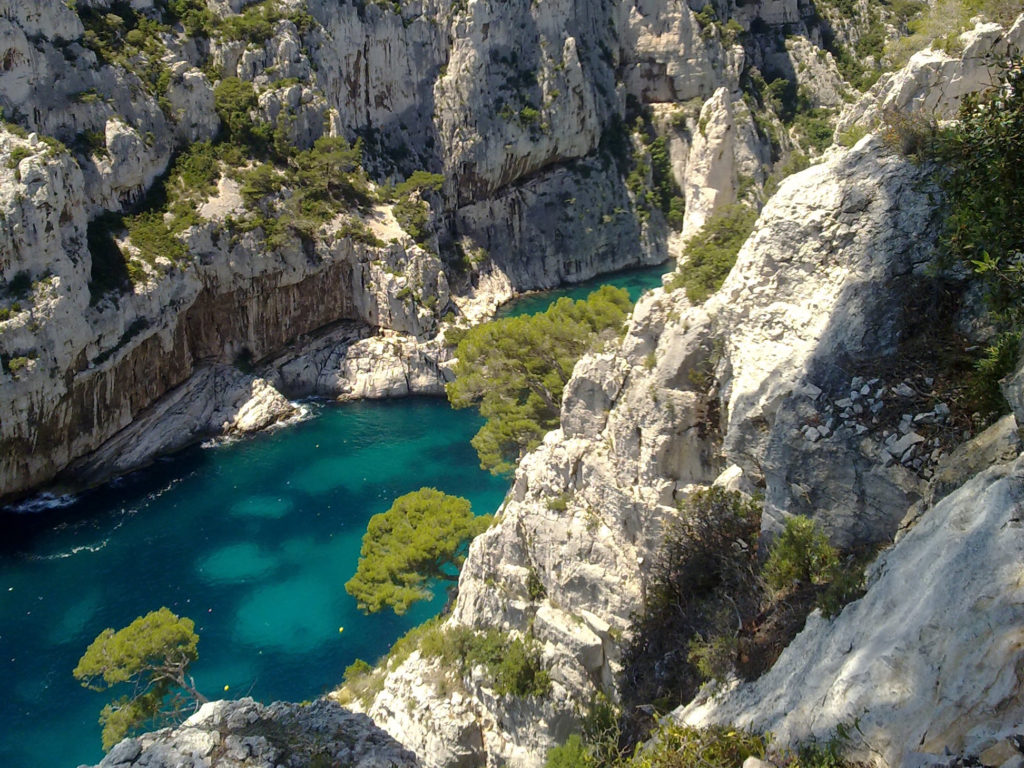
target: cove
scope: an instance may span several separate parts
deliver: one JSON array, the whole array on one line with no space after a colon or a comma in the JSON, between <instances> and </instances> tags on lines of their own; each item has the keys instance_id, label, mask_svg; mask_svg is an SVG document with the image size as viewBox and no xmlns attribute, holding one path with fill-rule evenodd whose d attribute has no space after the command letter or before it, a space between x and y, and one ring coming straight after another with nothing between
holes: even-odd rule
<instances>
[{"instance_id":1,"label":"cove","mask_svg":"<svg viewBox=\"0 0 1024 768\"><path fill-rule=\"evenodd\" d=\"M312 699L340 683L345 667L358 657L374 662L406 631L442 609L444 594L398 618L389 612L364 617L343 587L354 570L368 517L385 510L396 496L426 485L469 498L477 514L496 511L509 484L482 471L469 441L482 422L472 410L453 411L443 399L412 398L402 400L334 405L311 403L312 418L296 425L217 447L194 447L77 498L69 506L42 512L0 512L0 675L6 686L0 701L0 766L7 768L71 767L101 760L99 710L112 697L81 688L70 673L88 644L105 627L119 628L148 611L164 606L196 621L200 658L192 668L198 688L211 698L251 695L263 701ZM605 283L626 287L632 298L660 283L665 266L609 274L569 288L526 296L503 307L503 316L540 312L562 295L580 299Z\"/></svg>"},{"instance_id":2,"label":"cove","mask_svg":"<svg viewBox=\"0 0 1024 768\"><path fill-rule=\"evenodd\" d=\"M584 299L592 292L605 285L613 285L627 290L631 300L635 303L644 292L662 285L662 275L674 267L674 262L670 261L663 264L650 267L630 268L603 275L569 286L547 291L534 292L514 299L501 306L496 313L497 318L520 316L542 312L559 298L566 297L576 300Z\"/></svg>"},{"instance_id":3,"label":"cove","mask_svg":"<svg viewBox=\"0 0 1024 768\"><path fill-rule=\"evenodd\" d=\"M67 767L102 758L97 717L108 696L81 688L70 673L88 644L105 627L121 628L138 616L162 606L196 621L200 658L193 668L198 689L211 698L251 695L263 701L312 699L339 683L345 667L358 657L375 662L398 636L442 609L444 594L398 618L388 611L365 617L343 588L354 569L369 516L387 509L394 497L426 485L469 498L476 513L492 512L500 505L509 483L482 471L469 441L482 422L472 410L452 411L441 398L313 406L313 419L223 447L191 449L80 498L71 506L44 514L5 514L0 521L5 534L0 550L0 668L5 690L0 700L0 764L8 768Z\"/></svg>"}]
</instances>

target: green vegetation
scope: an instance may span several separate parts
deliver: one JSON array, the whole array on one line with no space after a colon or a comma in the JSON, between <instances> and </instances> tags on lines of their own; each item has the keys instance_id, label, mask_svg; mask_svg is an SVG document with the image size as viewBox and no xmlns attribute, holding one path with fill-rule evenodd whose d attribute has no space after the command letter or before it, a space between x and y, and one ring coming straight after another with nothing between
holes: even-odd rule
<instances>
[{"instance_id":1,"label":"green vegetation","mask_svg":"<svg viewBox=\"0 0 1024 768\"><path fill-rule=\"evenodd\" d=\"M703 679L697 666L707 654L689 647L690 641L708 642L717 637L735 638L740 617L753 617L760 611L762 595L756 552L762 505L739 494L714 487L696 492L680 504L680 516L666 523L660 549L649 568L645 603L642 613L634 617L630 642L623 655L624 673L623 702L628 711L636 704L655 702L667 709L691 700ZM680 647L691 651L685 659L679 653Z\"/></svg>"},{"instance_id":2,"label":"green vegetation","mask_svg":"<svg viewBox=\"0 0 1024 768\"><path fill-rule=\"evenodd\" d=\"M550 677L543 668L537 642L529 637L512 637L507 633L495 629L479 630L461 625L444 630L439 616L409 631L396 642L386 656L374 667L359 659L346 669L343 685L338 693L342 703L358 697L366 706L382 688L386 672L397 668L416 650L426 658L438 659L447 675L437 683L443 685L450 681L450 674L465 678L476 667L483 666L491 680L495 694L521 697L544 697L550 690Z\"/></svg>"},{"instance_id":3,"label":"green vegetation","mask_svg":"<svg viewBox=\"0 0 1024 768\"><path fill-rule=\"evenodd\" d=\"M15 171L15 177L17 181L21 182L20 170L19 168L21 161L34 155L34 152L29 148L21 146L15 146L12 150L7 162L7 167Z\"/></svg>"},{"instance_id":4,"label":"green vegetation","mask_svg":"<svg viewBox=\"0 0 1024 768\"><path fill-rule=\"evenodd\" d=\"M564 743L549 750L546 756L544 768L595 768L597 764L591 754L590 750L579 734L573 733Z\"/></svg>"},{"instance_id":5,"label":"green vegetation","mask_svg":"<svg viewBox=\"0 0 1024 768\"><path fill-rule=\"evenodd\" d=\"M702 228L686 244L684 251L684 260L667 286L668 291L685 288L688 299L694 303L702 303L721 286L735 262L738 252L752 231L758 212L743 204L734 204L723 209L708 219Z\"/></svg>"},{"instance_id":6,"label":"green vegetation","mask_svg":"<svg viewBox=\"0 0 1024 768\"><path fill-rule=\"evenodd\" d=\"M243 229L262 229L270 246L274 247L284 244L293 235L313 237L322 225L332 221L339 214L353 207L365 207L375 200L365 173L361 166L362 146L360 140L351 145L344 137L321 136L310 149L284 155L276 154L276 163L263 163L238 173L243 199L254 214L238 224ZM365 227L350 221L342 225L345 234L367 242L379 242ZM287 187L293 193L284 201L276 200L278 193ZM264 151L272 152L267 145L262 144Z\"/></svg>"},{"instance_id":7,"label":"green vegetation","mask_svg":"<svg viewBox=\"0 0 1024 768\"><path fill-rule=\"evenodd\" d=\"M116 631L109 628L102 631L90 645L72 672L83 686L101 692L120 685L129 692L102 708L101 716L103 749L109 749L133 730L179 714L188 701L197 705L207 700L195 689L192 679L187 675L190 664L198 658L197 646L198 640L192 619L178 617L165 607L134 620L126 627Z\"/></svg>"},{"instance_id":8,"label":"green vegetation","mask_svg":"<svg viewBox=\"0 0 1024 768\"><path fill-rule=\"evenodd\" d=\"M528 572L526 584L527 593L531 600L536 602L544 599L547 595L547 591L536 570L531 567Z\"/></svg>"},{"instance_id":9,"label":"green vegetation","mask_svg":"<svg viewBox=\"0 0 1024 768\"><path fill-rule=\"evenodd\" d=\"M1020 58L1007 63L999 83L983 93L964 97L959 115L959 121L944 137L942 156L948 169L942 183L949 199L949 214L942 242L950 257L969 265L985 283L992 309L1019 323L1022 318L1021 301L1024 296L1024 265L1021 258L1021 245L1024 241L1024 71Z\"/></svg>"},{"instance_id":10,"label":"green vegetation","mask_svg":"<svg viewBox=\"0 0 1024 768\"><path fill-rule=\"evenodd\" d=\"M147 280L152 272L160 269L161 259L179 267L188 261L189 254L179 235L190 227L199 223L198 206L213 191L220 172L218 148L208 143L202 142L191 145L178 157L161 183L153 186L144 211L129 216L113 213L101 215L88 224L87 239L93 262L90 281L91 302L95 303L111 292L118 293ZM116 240L127 236L132 248L122 253Z\"/></svg>"},{"instance_id":11,"label":"green vegetation","mask_svg":"<svg viewBox=\"0 0 1024 768\"><path fill-rule=\"evenodd\" d=\"M841 132L837 138L837 143L842 146L847 148L852 147L862 138L871 131L867 126L856 124L851 126L847 129Z\"/></svg>"},{"instance_id":12,"label":"green vegetation","mask_svg":"<svg viewBox=\"0 0 1024 768\"><path fill-rule=\"evenodd\" d=\"M345 585L346 591L357 599L360 609L370 614L388 606L398 614L403 614L413 602L431 598L430 583L436 580L455 582L470 541L489 526L492 516L474 516L468 500L446 494L432 488L422 488L397 498L389 509L372 517L364 535L356 573Z\"/></svg>"},{"instance_id":13,"label":"green vegetation","mask_svg":"<svg viewBox=\"0 0 1024 768\"><path fill-rule=\"evenodd\" d=\"M457 346L456 379L446 386L448 397L454 408L476 406L487 421L472 440L484 468L496 474L511 473L521 455L538 445L546 432L557 426L563 390L576 362L592 345L599 334L619 332L632 305L625 290L605 285L582 302L562 298L543 313L503 319L482 324L468 330Z\"/></svg>"},{"instance_id":14,"label":"green vegetation","mask_svg":"<svg viewBox=\"0 0 1024 768\"><path fill-rule=\"evenodd\" d=\"M696 765L708 768L740 768L748 757L765 758L768 740L759 734L726 727L696 728L669 723L658 729L651 749L641 750L626 764L631 768L691 768Z\"/></svg>"},{"instance_id":15,"label":"green vegetation","mask_svg":"<svg viewBox=\"0 0 1024 768\"><path fill-rule=\"evenodd\" d=\"M980 15L989 20L1010 25L1022 9L1018 0L938 0L934 4L921 2L893 3L893 9L902 29L910 34L904 37L886 42L885 55L887 67L893 69L903 66L913 54L930 46L951 53L958 53L960 45L958 35L972 26L971 19Z\"/></svg>"},{"instance_id":16,"label":"green vegetation","mask_svg":"<svg viewBox=\"0 0 1024 768\"><path fill-rule=\"evenodd\" d=\"M799 743L791 750L772 749L772 734L725 726L700 728L681 725L667 718L651 734L652 742L638 746L632 752L620 749L614 740L617 731L613 728L595 732L589 715L584 721L583 734L574 734L562 745L549 750L544 768L740 768L748 758L768 759L787 768L864 768L863 764L853 763L843 756L854 735L860 733L858 723L837 725L833 736L828 741Z\"/></svg>"},{"instance_id":17,"label":"green vegetation","mask_svg":"<svg viewBox=\"0 0 1024 768\"><path fill-rule=\"evenodd\" d=\"M1009 409L1000 389L999 380L1015 369L1024 325L1024 264L1020 243L1024 242L1024 75L1020 57L1005 61L997 83L983 92L964 98L957 123L941 130L932 117L919 113L886 112L881 136L894 149L920 162L929 162L946 197L945 226L940 238L941 255L939 266L945 269L958 262L984 288L989 312L987 319L994 332L986 348L975 359L974 370L967 375L966 390L968 412L978 412L984 421Z\"/></svg>"},{"instance_id":18,"label":"green vegetation","mask_svg":"<svg viewBox=\"0 0 1024 768\"><path fill-rule=\"evenodd\" d=\"M829 147L832 142L833 129L832 120L833 114L832 110L820 107L816 108L809 107L797 111L792 122L803 146L810 146L819 154Z\"/></svg>"},{"instance_id":19,"label":"green vegetation","mask_svg":"<svg viewBox=\"0 0 1024 768\"><path fill-rule=\"evenodd\" d=\"M494 683L494 691L499 695L511 695L523 698L545 696L550 689L550 678L543 668L535 642L528 638L509 638L508 634L495 629L480 631L464 626L457 626L448 630L425 634L421 641L419 650L424 656L438 658L447 667L458 669L464 675L477 666L484 666Z\"/></svg>"},{"instance_id":20,"label":"green vegetation","mask_svg":"<svg viewBox=\"0 0 1024 768\"><path fill-rule=\"evenodd\" d=\"M269 126L265 124L256 124L252 116L258 105L256 92L252 83L235 77L228 77L218 82L214 89L214 99L215 109L222 122L222 129L225 141L261 150L269 139L268 130Z\"/></svg>"},{"instance_id":21,"label":"green vegetation","mask_svg":"<svg viewBox=\"0 0 1024 768\"><path fill-rule=\"evenodd\" d=\"M624 651L621 689L623 705L622 742L631 745L648 738L646 721L635 714L639 705L651 704L661 712L689 702L706 680L722 681L734 674L750 681L766 671L801 628L809 612L817 605L830 618L863 593L864 565L874 552L868 550L841 563L839 554L808 517L793 517L774 544L763 568L757 557L761 515L760 501L714 487L696 492L680 504L680 516L665 523L661 547L649 567L644 610L633 617L630 642Z\"/></svg>"},{"instance_id":22,"label":"green vegetation","mask_svg":"<svg viewBox=\"0 0 1024 768\"><path fill-rule=\"evenodd\" d=\"M809 517L793 516L787 520L783 532L779 535L765 564L764 573L766 581L771 588L777 590L788 589L795 581L810 584L827 582L838 563L838 554L825 535Z\"/></svg>"},{"instance_id":23,"label":"green vegetation","mask_svg":"<svg viewBox=\"0 0 1024 768\"><path fill-rule=\"evenodd\" d=\"M101 62L119 66L137 75L143 88L157 99L165 113L170 114L172 108L166 98L171 78L170 70L162 58L167 51L163 37L171 32L168 26L146 15L137 12L127 3L120 0L109 5L109 10L82 7L76 8L85 28L82 40L83 44L94 51Z\"/></svg>"},{"instance_id":24,"label":"green vegetation","mask_svg":"<svg viewBox=\"0 0 1024 768\"><path fill-rule=\"evenodd\" d=\"M683 227L684 199L672 173L666 137L652 137L654 131L639 118L636 127L643 144L633 154L633 167L626 179L626 185L635 202L639 218L645 221L651 210L657 209L661 211L672 228L678 230Z\"/></svg>"},{"instance_id":25,"label":"green vegetation","mask_svg":"<svg viewBox=\"0 0 1024 768\"><path fill-rule=\"evenodd\" d=\"M15 376L30 364L33 358L23 355L9 358L6 362L6 367L9 373Z\"/></svg>"}]
</instances>

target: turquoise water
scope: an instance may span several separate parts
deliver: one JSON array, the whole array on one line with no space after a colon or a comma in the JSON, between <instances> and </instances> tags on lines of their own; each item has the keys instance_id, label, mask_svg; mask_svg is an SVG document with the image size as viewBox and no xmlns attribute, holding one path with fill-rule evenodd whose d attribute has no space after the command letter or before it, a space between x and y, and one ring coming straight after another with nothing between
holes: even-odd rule
<instances>
[{"instance_id":1,"label":"turquoise water","mask_svg":"<svg viewBox=\"0 0 1024 768\"><path fill-rule=\"evenodd\" d=\"M400 495L426 485L469 498L478 514L497 510L508 484L482 471L469 441L482 422L473 411L452 411L442 399L415 399L313 407L316 417L297 425L229 445L190 449L84 496L65 508L37 513L0 513L0 682L0 768L70 768L102 758L97 717L108 696L81 688L70 673L88 644L105 627L120 628L146 612L164 606L197 622L200 658L193 668L198 688L211 698L250 695L264 701L311 699L336 685L353 659L375 660L403 633L441 610L444 594L398 618L388 611L367 618L343 589L354 570L366 521ZM609 274L570 288L527 296L502 308L504 316L542 311L561 295L579 299L608 282L629 289L632 298L660 283L665 266Z\"/></svg>"},{"instance_id":2,"label":"turquoise water","mask_svg":"<svg viewBox=\"0 0 1024 768\"><path fill-rule=\"evenodd\" d=\"M554 301L564 296L577 300L583 299L603 285L610 284L627 290L632 301L636 301L642 293L662 285L661 276L675 266L671 262L656 266L635 268L607 274L567 287L529 294L506 303L497 312L497 317L510 317L531 314L544 311Z\"/></svg>"},{"instance_id":3,"label":"turquoise water","mask_svg":"<svg viewBox=\"0 0 1024 768\"><path fill-rule=\"evenodd\" d=\"M263 701L312 699L340 682L345 667L358 657L374 661L406 630L430 617L443 606L444 594L398 618L389 612L365 617L343 587L353 572L368 517L387 508L395 497L426 485L469 498L478 513L493 512L501 502L508 484L480 470L469 440L482 423L472 411L452 411L442 399L409 400L316 407L316 419L219 448L194 448L79 499L73 506L43 514L4 514L0 519L5 535L0 547L0 675L5 693L0 699L0 766L11 768L71 767L102 758L97 717L107 696L81 688L70 673L87 644L105 627L121 628L137 616L164 605L196 621L200 658L193 668L198 688L211 698L250 694Z\"/></svg>"}]
</instances>

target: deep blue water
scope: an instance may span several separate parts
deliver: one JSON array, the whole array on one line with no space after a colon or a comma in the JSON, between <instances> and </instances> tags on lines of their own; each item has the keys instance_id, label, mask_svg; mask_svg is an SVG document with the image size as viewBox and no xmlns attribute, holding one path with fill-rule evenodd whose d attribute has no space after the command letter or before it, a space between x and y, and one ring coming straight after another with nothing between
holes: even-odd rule
<instances>
[{"instance_id":1,"label":"deep blue water","mask_svg":"<svg viewBox=\"0 0 1024 768\"><path fill-rule=\"evenodd\" d=\"M363 532L370 516L386 509L397 496L427 485L470 499L477 514L496 511L509 484L481 470L469 440L482 423L473 411L452 411L443 399L415 398L389 402L313 405L314 417L299 424L224 446L192 448L79 498L63 509L32 513L0 512L0 715L0 768L69 768L101 759L98 712L112 696L82 689L70 673L87 646L104 627L122 628L136 617L163 606L196 621L200 658L192 668L198 688L211 698L250 695L264 701L310 699L334 687L355 657L375 661L404 632L440 611L444 594L398 618L388 611L365 617L343 587L355 568ZM506 306L505 314L536 313L564 294L580 299L604 283L628 287L633 298L658 284L665 266L617 273L564 290L532 295Z\"/></svg>"}]
</instances>

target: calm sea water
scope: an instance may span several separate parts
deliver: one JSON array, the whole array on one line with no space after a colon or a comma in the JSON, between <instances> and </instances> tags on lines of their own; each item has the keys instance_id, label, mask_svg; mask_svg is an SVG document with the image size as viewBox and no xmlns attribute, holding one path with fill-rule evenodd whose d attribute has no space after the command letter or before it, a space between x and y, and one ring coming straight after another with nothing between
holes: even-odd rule
<instances>
[{"instance_id":1,"label":"calm sea water","mask_svg":"<svg viewBox=\"0 0 1024 768\"><path fill-rule=\"evenodd\" d=\"M80 687L70 673L87 644L105 627L120 628L139 615L163 606L195 620L201 657L193 667L198 688L211 698L250 694L262 700L313 698L340 681L345 667L357 657L375 661L403 632L434 614L443 606L444 594L398 618L389 612L364 617L343 586L354 570L368 517L387 509L394 497L426 485L469 498L476 512L494 512L504 496L508 483L480 470L469 440L481 423L472 411L452 411L442 399L414 399L318 408L315 419L224 447L189 450L115 485L87 495L58 514L4 516L0 563L0 678L5 682L0 704L0 764L6 768L70 767L101 759L97 715L107 697Z\"/></svg>"},{"instance_id":2,"label":"calm sea water","mask_svg":"<svg viewBox=\"0 0 1024 768\"><path fill-rule=\"evenodd\" d=\"M402 633L440 611L444 594L398 618L389 612L364 617L343 587L355 568L363 532L371 515L386 510L395 497L426 485L469 498L477 514L496 511L509 484L481 470L469 440L482 423L473 411L452 411L442 399L416 399L335 406L313 404L313 419L229 445L190 449L77 499L64 509L32 513L0 512L0 725L0 766L7 768L70 768L102 758L97 715L110 696L81 688L70 673L87 646L104 627L121 628L138 616L163 606L195 620L201 658L192 666L198 688L211 698L250 695L264 701L311 699L335 686L355 657L375 661ZM506 314L536 313L563 294L579 299L606 282L628 288L634 301L642 291L659 284L663 267L619 273L568 289L529 296L505 308Z\"/></svg>"},{"instance_id":3,"label":"calm sea water","mask_svg":"<svg viewBox=\"0 0 1024 768\"><path fill-rule=\"evenodd\" d=\"M497 313L497 317L508 317L532 314L544 311L552 302L564 296L577 300L584 299L592 292L604 285L609 284L626 289L634 302L646 291L662 285L661 276L673 267L672 261L662 265L629 269L603 275L570 287L534 293L513 300L502 306Z\"/></svg>"}]
</instances>

